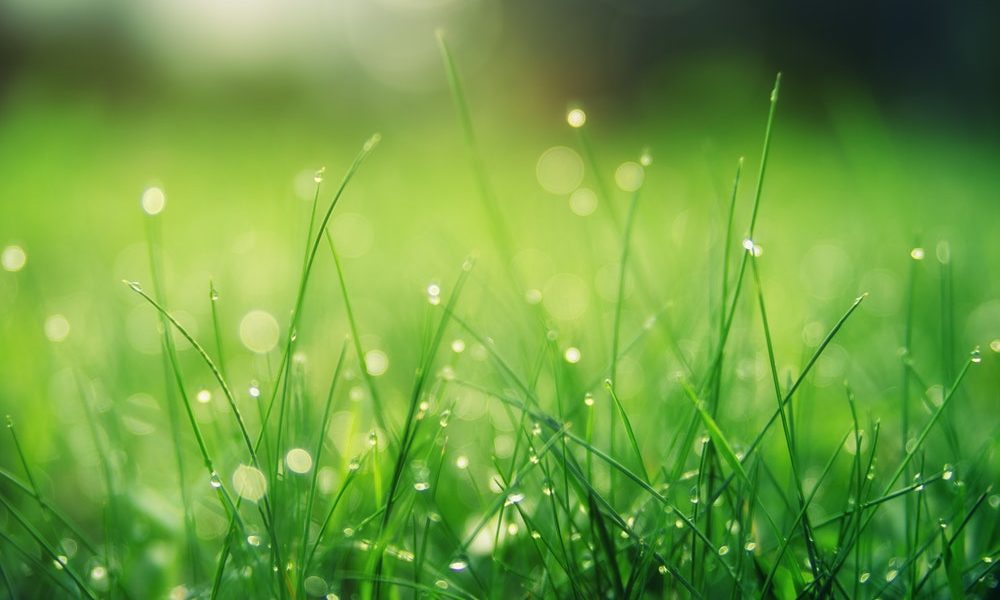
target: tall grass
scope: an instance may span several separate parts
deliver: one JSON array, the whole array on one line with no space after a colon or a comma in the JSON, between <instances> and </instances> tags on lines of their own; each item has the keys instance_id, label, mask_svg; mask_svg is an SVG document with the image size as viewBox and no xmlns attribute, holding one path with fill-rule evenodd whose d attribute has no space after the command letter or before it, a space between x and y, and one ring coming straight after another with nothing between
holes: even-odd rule
<instances>
[{"instance_id":1,"label":"tall grass","mask_svg":"<svg viewBox=\"0 0 1000 600\"><path fill-rule=\"evenodd\" d=\"M736 244L744 162L740 159L731 195L720 212L718 272L709 273L719 305L685 307L708 325L683 327L696 340L683 349L654 290L659 282L631 260L657 244L642 241L639 191L633 191L622 223L597 140L578 127L578 142L618 240L616 285L608 348L584 371L568 358L557 320L529 302L509 324L481 316L477 308L497 287L518 300L526 291L514 270L492 274L456 257L453 278L429 292L421 331L394 354L415 357L408 392L387 388L365 351L365 324L352 307L352 278L339 257L330 219L357 177L391 168L375 156L376 136L366 142L324 208L323 176L319 173L284 337L276 349L257 357L255 380L244 395L226 365L237 350L224 347L226 291L210 283L211 339L201 339L173 312L164 279L160 216L147 216L151 282L125 282L160 318L167 430L162 460L154 464L130 465L116 409L97 409L81 366L80 390L103 478L102 510L52 503L12 419L0 476L0 593L8 597L169 598L528 597L959 597L994 594L1000 545L991 440L971 439L959 433L967 380L980 377L982 354L956 349L953 270L942 260L939 324L917 322L918 264L901 251L900 271L910 270L901 355L890 376L899 380L899 414L874 415L848 381L841 402L819 407L831 435L809 435L814 369L853 322L866 296L844 292L841 313L825 315L833 324L794 370L772 334L781 315L767 310L781 283L755 237L759 220L766 219L764 183L777 122L780 75L770 95L759 164L743 240ZM460 125L467 151L498 256L506 266L516 243L493 187L457 62L441 33L438 38ZM207 376L221 393L227 418L208 425L191 393ZM766 358L766 385L746 386L732 374L741 355ZM135 469L159 471L165 484L157 492L174 511L157 515ZM330 343L314 324L319 311L342 311L348 327ZM918 356L912 342L914 330L938 331L940 355ZM301 349L316 341L340 349L330 364L307 362ZM457 418L456 412L470 397L486 416L474 421ZM635 361L661 376L653 385L622 366ZM731 416L748 401L764 410L744 424ZM317 278L330 278L339 290L331 296L315 292ZM937 375L945 384L940 398L922 394ZM652 316L637 328L626 315L652 309ZM880 434L899 419L899 437ZM670 258L646 255L645 264ZM182 357L180 343L195 351ZM631 281L641 293L625 293Z\"/></svg>"}]
</instances>

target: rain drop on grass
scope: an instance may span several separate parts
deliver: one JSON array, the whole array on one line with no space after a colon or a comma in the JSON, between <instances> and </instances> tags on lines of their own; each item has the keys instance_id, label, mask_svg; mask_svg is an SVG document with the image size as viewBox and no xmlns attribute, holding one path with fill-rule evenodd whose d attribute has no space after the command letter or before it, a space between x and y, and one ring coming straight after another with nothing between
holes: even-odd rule
<instances>
[{"instance_id":1,"label":"rain drop on grass","mask_svg":"<svg viewBox=\"0 0 1000 600\"><path fill-rule=\"evenodd\" d=\"M25 266L27 259L26 253L22 247L17 245L10 245L5 248L0 256L0 265L2 265L3 269L9 272L18 272Z\"/></svg>"},{"instance_id":2,"label":"rain drop on grass","mask_svg":"<svg viewBox=\"0 0 1000 600\"><path fill-rule=\"evenodd\" d=\"M575 128L580 128L586 123L587 117L586 112L579 108L575 108L568 111L566 119L570 127Z\"/></svg>"},{"instance_id":3,"label":"rain drop on grass","mask_svg":"<svg viewBox=\"0 0 1000 600\"><path fill-rule=\"evenodd\" d=\"M286 454L285 461L290 471L300 474L308 473L312 469L313 463L313 458L307 450L300 448L293 448Z\"/></svg>"}]
</instances>

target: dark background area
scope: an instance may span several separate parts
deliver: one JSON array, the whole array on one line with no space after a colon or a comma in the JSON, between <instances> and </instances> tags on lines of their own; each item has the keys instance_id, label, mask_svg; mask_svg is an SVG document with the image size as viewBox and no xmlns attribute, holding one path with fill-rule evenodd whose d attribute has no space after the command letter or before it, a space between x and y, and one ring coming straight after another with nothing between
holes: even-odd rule
<instances>
[{"instance_id":1,"label":"dark background area","mask_svg":"<svg viewBox=\"0 0 1000 600\"><path fill-rule=\"evenodd\" d=\"M738 60L758 66L762 72L781 68L801 93L821 98L831 86L848 85L867 91L886 113L971 128L996 127L1000 78L1000 2L742 2L569 0L517 1L497 5L463 2L447 4L439 11L445 23L456 13L504 22L498 41L488 50L484 65L488 69L518 58L516 69L532 71L533 79L586 96L603 96L624 107L634 82L685 69L711 59ZM175 89L162 65L141 44L143 33L135 29L125 5L112 2L96 3L93 7L43 10L9 2L0 3L0 71L5 89L18 77L43 75L57 91L93 88L124 98ZM274 68L255 74L228 70L224 65L212 74L218 90L265 97L309 81ZM185 35L183 25L177 33L179 44ZM351 69L349 60L336 67Z\"/></svg>"}]
</instances>

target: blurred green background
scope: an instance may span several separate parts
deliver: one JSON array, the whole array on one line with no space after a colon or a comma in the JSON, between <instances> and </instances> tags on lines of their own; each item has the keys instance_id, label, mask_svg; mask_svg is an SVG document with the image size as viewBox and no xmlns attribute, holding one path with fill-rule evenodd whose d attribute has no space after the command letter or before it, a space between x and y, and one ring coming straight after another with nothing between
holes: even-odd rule
<instances>
[{"instance_id":1,"label":"blurred green background","mask_svg":"<svg viewBox=\"0 0 1000 600\"><path fill-rule=\"evenodd\" d=\"M895 418L905 301L913 247L926 249L916 268L915 361L939 387L978 344L986 356L956 421L974 445L994 437L1000 361L987 348L1000 336L998 102L1000 63L997 4L944 7L927 3L710 3L693 1L479 2L457 0L100 2L7 0L0 2L0 247L24 249L26 263L7 253L0 276L0 413L11 413L48 492L64 502L80 494L96 503L104 493L78 387L90 388L97 411L116 409L144 504L151 513L175 503L163 478L175 477L162 449L169 443L162 414L163 376L155 313L120 283L122 279L150 282L141 196L152 185L163 190L167 205L154 226L163 229L168 305L199 338L210 339L209 281L219 289L223 342L230 351L231 377L243 400L252 380L266 381L277 359L240 348L239 323L250 310L266 310L285 330L298 276L317 168L326 167L321 206L368 135L380 131L384 140L348 190L332 221L367 350L383 350L390 361L379 382L394 414L400 413L416 362L429 282L450 286L468 254L480 258L462 312L525 365L549 326L559 331L559 346L581 349L576 385L581 394L606 366L621 242L604 202L623 215L630 195L618 188L589 216L571 209L571 193L596 182L565 119L569 107L585 108L588 132L604 181L613 182L619 165L651 153L638 208L633 259L645 288L630 284L622 329L627 340L666 305L656 335L623 366L622 395L640 418L639 437L652 441L674 406L685 406L670 378L680 368L667 340L672 337L690 361L704 363L714 320L725 211L738 157L747 157L735 224L738 242L748 217L771 84L777 70L785 74L757 238L781 371L798 368L822 335L861 291L872 294L818 367L810 397L837 415L803 415L820 440L838 440L848 422L840 382L849 378L869 412ZM483 158L514 244L513 257L498 253L479 197L433 34L443 27L464 81ZM309 296L302 344L319 393L347 331L332 265L324 255ZM753 427L772 401L755 314L747 303L734 349L734 398L724 420ZM476 448L478 409L468 400L468 431L455 443L486 456L496 448ZM190 351L184 354L195 389L213 387ZM542 157L550 148L570 148L551 174ZM491 377L489 367L472 363L462 378ZM542 291L541 311L522 301L531 288ZM93 505L70 503L70 512L93 516ZM6 440L0 463L15 469Z\"/></svg>"}]
</instances>

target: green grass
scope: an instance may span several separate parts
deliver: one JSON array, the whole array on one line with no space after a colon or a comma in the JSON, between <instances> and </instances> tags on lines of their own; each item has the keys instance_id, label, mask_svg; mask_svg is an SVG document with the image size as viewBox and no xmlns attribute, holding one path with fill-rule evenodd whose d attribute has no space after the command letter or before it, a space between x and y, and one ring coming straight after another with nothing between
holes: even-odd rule
<instances>
[{"instance_id":1,"label":"green grass","mask_svg":"<svg viewBox=\"0 0 1000 600\"><path fill-rule=\"evenodd\" d=\"M997 362L988 318L965 319L997 289L963 282L996 263L972 242L919 256L890 222L862 225L870 244L889 257L871 281L907 282L870 291L841 280L830 295L798 287L787 266L815 247L808 222L787 215L787 170L809 170L783 151L779 83L759 102L764 134L752 193L742 191L742 157L730 191L690 198L662 192L660 173L678 174L664 158L643 159L643 185L615 191L611 156L629 158L590 124L558 134L574 141L599 204L594 215L557 222L519 202L506 203L510 159L490 149L456 59L440 33L438 39L459 125L433 134L463 141L452 165L433 174L460 188L463 204L434 202L434 192L400 186L378 262L346 259L335 216L378 194L380 182L413 157L380 154L379 135L368 139L331 192L319 173L308 209L295 211L274 267L214 262L219 273L194 290L184 269L199 238L170 243L173 208L144 218L146 269L129 276L125 291L100 288L97 298L112 298L107 327L74 328L68 341L5 350L3 404L12 414L0 461L0 596L113 598L506 597L963 597L995 594L1000 553L995 421ZM24 270L4 274L5 329L31 341L12 320L44 321L46 294L32 253ZM455 210L471 233L462 243L436 237L430 259L404 232L447 218ZM264 304L287 320L266 343L234 335L247 308ZM142 360L124 314L145 314L157 341ZM560 272L587 275L557 278L523 250L539 247L561 260ZM806 280L838 265L828 250L802 271ZM212 219L221 232L240 215L203 216L190 206L184 220ZM963 348L963 322L987 326L972 330L974 345ZM902 202L886 202L870 212L902 213ZM686 234L704 242L681 252L677 240ZM878 292L902 296L890 311Z\"/></svg>"}]
</instances>

